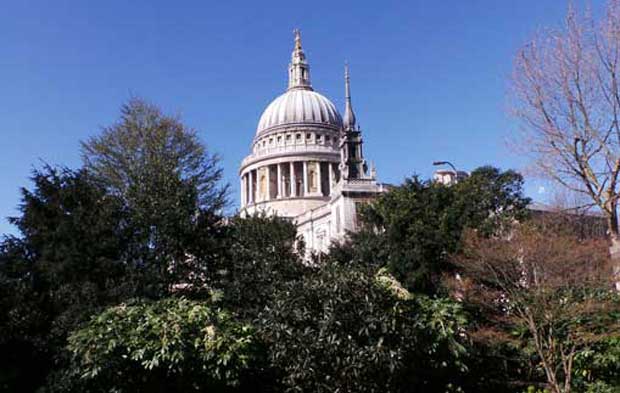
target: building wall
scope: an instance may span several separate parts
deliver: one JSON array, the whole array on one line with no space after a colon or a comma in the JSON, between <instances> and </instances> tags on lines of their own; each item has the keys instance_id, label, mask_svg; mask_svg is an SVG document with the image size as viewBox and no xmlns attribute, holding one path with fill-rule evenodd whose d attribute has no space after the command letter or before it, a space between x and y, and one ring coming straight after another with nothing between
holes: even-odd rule
<instances>
[{"instance_id":1,"label":"building wall","mask_svg":"<svg viewBox=\"0 0 620 393\"><path fill-rule=\"evenodd\" d=\"M360 205L371 202L386 190L374 181L367 181L351 184L342 180L334 189L330 199L325 204L309 210L301 214L294 219L298 227L298 232L304 239L308 251L321 252L327 252L331 243L344 240L348 232L353 232L359 230L358 213Z\"/></svg>"}]
</instances>

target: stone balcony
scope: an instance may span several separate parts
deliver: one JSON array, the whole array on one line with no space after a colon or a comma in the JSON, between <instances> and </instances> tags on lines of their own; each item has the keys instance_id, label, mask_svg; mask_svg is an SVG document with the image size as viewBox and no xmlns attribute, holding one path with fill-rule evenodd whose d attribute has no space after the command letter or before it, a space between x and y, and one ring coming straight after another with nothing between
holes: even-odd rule
<instances>
[{"instance_id":1,"label":"stone balcony","mask_svg":"<svg viewBox=\"0 0 620 393\"><path fill-rule=\"evenodd\" d=\"M242 162L240 167L242 171L246 167L256 162L271 158L282 158L290 156L307 155L326 155L339 155L340 153L338 147L333 145L305 144L292 144L292 145L268 147L260 148L254 153L246 157Z\"/></svg>"}]
</instances>

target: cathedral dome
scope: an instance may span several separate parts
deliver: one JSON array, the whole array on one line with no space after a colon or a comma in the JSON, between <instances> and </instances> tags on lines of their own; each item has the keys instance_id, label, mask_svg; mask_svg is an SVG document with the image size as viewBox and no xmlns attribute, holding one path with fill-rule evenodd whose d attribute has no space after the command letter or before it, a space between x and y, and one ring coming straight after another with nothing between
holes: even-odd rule
<instances>
[{"instance_id":1,"label":"cathedral dome","mask_svg":"<svg viewBox=\"0 0 620 393\"><path fill-rule=\"evenodd\" d=\"M276 98L266 109L263 113L259 121L257 129L257 135L279 126L290 125L315 125L321 127L333 128L337 130L342 127L342 119L333 103L328 99L322 95L308 88L293 88Z\"/></svg>"}]
</instances>

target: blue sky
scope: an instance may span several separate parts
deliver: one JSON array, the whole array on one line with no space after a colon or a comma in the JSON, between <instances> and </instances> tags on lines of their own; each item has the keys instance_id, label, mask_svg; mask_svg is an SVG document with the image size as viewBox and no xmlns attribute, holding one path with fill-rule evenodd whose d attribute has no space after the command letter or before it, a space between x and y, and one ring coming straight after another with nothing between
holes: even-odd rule
<instances>
[{"instance_id":1,"label":"blue sky","mask_svg":"<svg viewBox=\"0 0 620 393\"><path fill-rule=\"evenodd\" d=\"M259 116L266 105L286 88L286 69L293 43L292 29L300 27L315 89L330 98L342 111L343 103L343 63L348 60L351 69L353 105L364 133L366 158L375 162L381 182L397 183L410 174L431 175L433 160L449 160L465 171L484 164L520 169L527 163L508 149L505 141L518 127L507 112L506 91L514 53L538 28L560 24L567 6L564 0L464 0L354 1L166 1L160 0L52 1L6 0L0 12L0 233L15 232L4 218L16 214L20 187L29 185L28 174L43 162L79 167L79 142L117 119L120 105L133 95L144 97L169 112L180 114L187 124L197 129L209 148L222 156L227 181L231 182L235 204L238 199L237 165L248 152ZM527 180L528 195L543 200L538 179ZM603 8L603 0L590 0L596 12Z\"/></svg>"}]
</instances>

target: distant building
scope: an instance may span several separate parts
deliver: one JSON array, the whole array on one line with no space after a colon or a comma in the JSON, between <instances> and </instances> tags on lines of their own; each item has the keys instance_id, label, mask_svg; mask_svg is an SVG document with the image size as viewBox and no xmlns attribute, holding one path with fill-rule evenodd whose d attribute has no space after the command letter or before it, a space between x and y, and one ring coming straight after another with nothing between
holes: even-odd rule
<instances>
[{"instance_id":1,"label":"distant building","mask_svg":"<svg viewBox=\"0 0 620 393\"><path fill-rule=\"evenodd\" d=\"M446 185L451 185L457 183L462 180L466 179L469 175L466 171L457 171L449 169L441 169L437 170L433 173L433 180L439 183Z\"/></svg>"},{"instance_id":2,"label":"distant building","mask_svg":"<svg viewBox=\"0 0 620 393\"><path fill-rule=\"evenodd\" d=\"M582 239L605 239L609 237L608 228L606 218L603 214L595 210L580 208L560 208L547 205L541 203L533 202L528 207L532 218L541 225L550 226L558 230L566 231Z\"/></svg>"},{"instance_id":3,"label":"distant building","mask_svg":"<svg viewBox=\"0 0 620 393\"><path fill-rule=\"evenodd\" d=\"M376 170L368 167L363 153L362 132L358 125L352 108L348 67L345 67L345 105L343 118L330 100L314 90L310 80L310 68L302 47L300 33L296 30L294 47L288 72L288 89L268 105L261 117L252 144L252 152L242 161L240 169L241 193L240 214L251 214L261 211L291 219L297 226L299 235L303 236L308 251L326 251L331 241L343 239L347 231L357 230L357 212L359 205L375 198L384 191L384 187L376 182Z\"/></svg>"}]
</instances>

